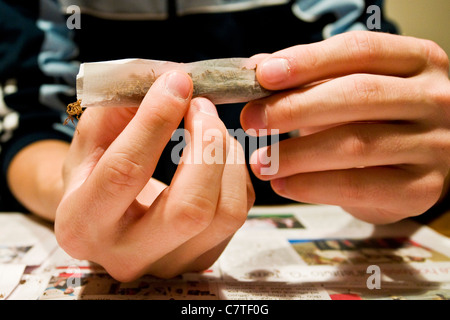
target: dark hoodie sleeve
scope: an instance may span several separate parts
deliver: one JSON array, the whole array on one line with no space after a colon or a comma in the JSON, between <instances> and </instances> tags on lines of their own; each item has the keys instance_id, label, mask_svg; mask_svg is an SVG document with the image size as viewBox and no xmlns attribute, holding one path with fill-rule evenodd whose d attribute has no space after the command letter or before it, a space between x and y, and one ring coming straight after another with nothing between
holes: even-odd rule
<instances>
[{"instance_id":1,"label":"dark hoodie sleeve","mask_svg":"<svg viewBox=\"0 0 450 320\"><path fill-rule=\"evenodd\" d=\"M11 194L6 181L6 174L10 163L13 158L21 149L34 142L47 139L54 139L70 141L73 133L73 126L63 126L66 105L75 100L75 78L78 71L78 64L73 62L76 55L77 49L71 40L70 30L66 27L64 18L56 1L46 0L37 1L17 0L0 0L0 149L0 162L1 166L0 179L0 211L13 211L24 210Z\"/></svg>"}]
</instances>

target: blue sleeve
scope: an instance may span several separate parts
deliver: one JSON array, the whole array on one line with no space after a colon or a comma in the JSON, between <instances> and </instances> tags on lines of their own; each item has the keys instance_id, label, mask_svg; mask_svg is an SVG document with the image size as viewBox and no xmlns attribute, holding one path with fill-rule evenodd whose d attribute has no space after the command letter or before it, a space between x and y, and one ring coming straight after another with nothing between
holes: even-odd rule
<instances>
[{"instance_id":1,"label":"blue sleeve","mask_svg":"<svg viewBox=\"0 0 450 320\"><path fill-rule=\"evenodd\" d=\"M307 22L314 23L327 16L331 18L328 22L321 27L321 34L316 36L316 38L326 39L335 35L350 31L363 30L380 31L382 32L397 33L395 25L386 19L383 13L384 0L296 0L292 7L293 13L301 20ZM378 10L379 16L379 22L375 28L368 24L369 19L373 12L370 8L374 8Z\"/></svg>"}]
</instances>

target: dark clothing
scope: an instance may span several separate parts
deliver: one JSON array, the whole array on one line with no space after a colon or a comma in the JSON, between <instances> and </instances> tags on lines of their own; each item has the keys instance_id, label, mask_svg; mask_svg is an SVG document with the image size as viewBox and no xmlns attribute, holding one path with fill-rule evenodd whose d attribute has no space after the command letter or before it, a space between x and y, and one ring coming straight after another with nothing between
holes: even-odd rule
<instances>
[{"instance_id":1,"label":"dark clothing","mask_svg":"<svg viewBox=\"0 0 450 320\"><path fill-rule=\"evenodd\" d=\"M333 35L351 30L364 30L369 14L365 10L371 5L382 6L382 1L373 0L345 1L300 0L296 1L166 1L69 1L75 4L79 3L81 8L80 29L70 30L66 24L67 15L63 5L66 1L42 0L38 1L18 0L0 0L0 83L3 88L4 102L9 111L1 113L0 123L1 151L0 211L24 210L10 194L5 179L8 166L15 154L30 143L44 139L59 139L70 141L74 126L63 126L66 104L75 101L75 77L78 71L79 63L127 58L140 58L188 62L207 59L231 57L248 57L258 53L269 53L295 45L316 42ZM272 191L268 183L260 181L251 174L257 196L256 204L277 204L287 202ZM240 129L239 114L243 104L218 106L218 112L228 129ZM170 159L170 144L162 157L154 176L169 184L176 167ZM381 31L395 33L396 28L382 17ZM132 5L140 2L148 11L133 11ZM320 7L321 3L330 3L328 7ZM204 3L216 3L212 7ZM107 13L102 12L102 4Z\"/></svg>"}]
</instances>

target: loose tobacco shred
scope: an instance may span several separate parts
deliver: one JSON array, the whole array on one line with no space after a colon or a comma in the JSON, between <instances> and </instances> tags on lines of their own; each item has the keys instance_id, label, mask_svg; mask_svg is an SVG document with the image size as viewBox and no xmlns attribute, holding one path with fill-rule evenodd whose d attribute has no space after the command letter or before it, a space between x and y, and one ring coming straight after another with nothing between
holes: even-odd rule
<instances>
[{"instance_id":1,"label":"loose tobacco shred","mask_svg":"<svg viewBox=\"0 0 450 320\"><path fill-rule=\"evenodd\" d=\"M64 123L65 126L70 120L73 124L75 119L79 120L79 119L83 112L83 109L81 105L81 100L77 100L76 102L72 103L69 104L66 109L66 114L67 112L68 116L65 120Z\"/></svg>"}]
</instances>

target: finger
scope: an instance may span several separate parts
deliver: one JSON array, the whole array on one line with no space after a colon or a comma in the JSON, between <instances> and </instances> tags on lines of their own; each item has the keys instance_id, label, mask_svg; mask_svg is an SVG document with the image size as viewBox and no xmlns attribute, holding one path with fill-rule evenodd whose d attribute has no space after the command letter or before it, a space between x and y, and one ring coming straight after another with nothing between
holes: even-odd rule
<instances>
[{"instance_id":1,"label":"finger","mask_svg":"<svg viewBox=\"0 0 450 320\"><path fill-rule=\"evenodd\" d=\"M137 112L138 108L122 107L124 108L115 108L113 113L110 108L86 108L77 125L77 129L75 133L73 143L79 144L81 147L100 146L106 149L116 137L120 134ZM76 142L81 140L81 143Z\"/></svg>"},{"instance_id":2,"label":"finger","mask_svg":"<svg viewBox=\"0 0 450 320\"><path fill-rule=\"evenodd\" d=\"M120 262L115 270L112 262L101 264L113 266L107 271L113 274L123 274L123 272L134 275L143 273L153 264L160 259L206 229L214 218L221 189L221 184L227 153L227 142L228 136L225 126L218 116L215 107L209 100L202 98L196 98L192 102L185 118L186 135L188 142L183 151L183 155L180 163L169 187L164 190L151 206L145 215L127 224L126 232L119 240L122 247L132 246L142 248L143 255L136 256L131 252L119 252ZM103 259L111 259L110 255Z\"/></svg>"},{"instance_id":3,"label":"finger","mask_svg":"<svg viewBox=\"0 0 450 320\"><path fill-rule=\"evenodd\" d=\"M373 223L387 223L423 213L436 203L442 190L443 174L436 172L417 172L395 167L372 167L374 168L354 169L300 174L286 178L276 179L271 182L273 189L283 197L306 203L326 204L352 208L360 208L360 218ZM364 213L377 211L378 215L370 216L365 216ZM357 214L358 211L354 209L352 213ZM370 208L376 208L376 210L367 210Z\"/></svg>"},{"instance_id":4,"label":"finger","mask_svg":"<svg viewBox=\"0 0 450 320\"><path fill-rule=\"evenodd\" d=\"M198 219L204 223L203 227L208 226L213 217L213 213L215 212L220 192L220 188L227 155L229 151L227 143L228 138L228 134L225 126L218 116L216 108L210 101L204 98L195 98L185 118L185 123L187 144L183 152L181 162L168 191L173 195L173 204L179 203L181 199L186 204L190 205L198 210L192 210L192 220Z\"/></svg>"},{"instance_id":5,"label":"finger","mask_svg":"<svg viewBox=\"0 0 450 320\"><path fill-rule=\"evenodd\" d=\"M414 125L404 124L374 123L369 124L363 123L356 123L336 127L303 137L293 138L282 141L278 144L257 150L252 156L250 162L254 173L261 179L266 180L288 176L300 173L346 169L362 167L411 164L416 165L434 162L433 155L430 151L428 143L424 142L421 129ZM264 175L264 170L269 166L273 166L276 161L278 171L273 171L271 175Z\"/></svg>"},{"instance_id":6,"label":"finger","mask_svg":"<svg viewBox=\"0 0 450 320\"><path fill-rule=\"evenodd\" d=\"M250 57L248 62L249 66L256 66L267 58L270 57L270 54L266 53L259 53L261 54L256 54Z\"/></svg>"},{"instance_id":7,"label":"finger","mask_svg":"<svg viewBox=\"0 0 450 320\"><path fill-rule=\"evenodd\" d=\"M68 193L77 188L84 182L91 172L104 152L126 126L136 113L137 108L115 108L113 115L110 108L87 108L84 112L77 125L76 131L72 140L69 152L65 162L65 168L64 173L66 184L65 188Z\"/></svg>"},{"instance_id":8,"label":"finger","mask_svg":"<svg viewBox=\"0 0 450 320\"><path fill-rule=\"evenodd\" d=\"M411 80L375 75L357 74L331 80L312 87L285 92L263 99L251 102L246 105L241 114L241 122L244 129L281 129L282 134L299 128L320 127L358 121L393 121L397 120L410 121L426 118L435 110L431 108L423 108L428 103L427 94Z\"/></svg>"},{"instance_id":9,"label":"finger","mask_svg":"<svg viewBox=\"0 0 450 320\"><path fill-rule=\"evenodd\" d=\"M245 161L244 151L238 141L234 139L230 139L230 151L227 158L227 164L225 168L223 176L220 196L215 216L209 228L196 239L198 243L204 246L199 252L204 252L190 264L194 270L203 270L211 265L217 259L236 231L243 225L246 220L248 212L253 205L255 199L255 195L247 169Z\"/></svg>"},{"instance_id":10,"label":"finger","mask_svg":"<svg viewBox=\"0 0 450 320\"><path fill-rule=\"evenodd\" d=\"M181 121L189 105L193 85L189 76L180 72L170 72L157 79L142 102L136 114L126 127L103 154L90 175L81 188L78 189L76 198L78 211L89 216L89 220L95 225L101 225L107 229L114 223L118 221L147 183L152 175L158 161L159 157L172 134Z\"/></svg>"},{"instance_id":11,"label":"finger","mask_svg":"<svg viewBox=\"0 0 450 320\"><path fill-rule=\"evenodd\" d=\"M279 90L291 88L321 80L354 73L369 73L407 77L416 74L426 66L429 55L429 48L425 41L412 38L380 33L355 31L335 36L322 42L292 47L277 52L257 66L257 78L262 85L268 89Z\"/></svg>"},{"instance_id":12,"label":"finger","mask_svg":"<svg viewBox=\"0 0 450 320\"><path fill-rule=\"evenodd\" d=\"M188 241L152 265L150 273L160 277L169 278L181 273L189 271L203 271L214 263L225 248L232 236L242 225L246 219L248 211L254 200L253 190L247 179L248 173L245 164L245 159L242 148L236 140L230 138L229 152L223 174L219 199L214 217L211 223L205 230ZM177 261L176 265L173 261Z\"/></svg>"}]
</instances>

